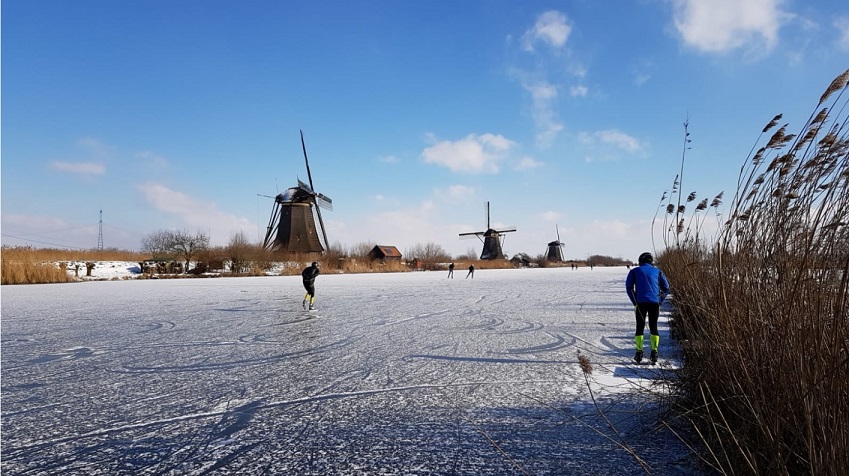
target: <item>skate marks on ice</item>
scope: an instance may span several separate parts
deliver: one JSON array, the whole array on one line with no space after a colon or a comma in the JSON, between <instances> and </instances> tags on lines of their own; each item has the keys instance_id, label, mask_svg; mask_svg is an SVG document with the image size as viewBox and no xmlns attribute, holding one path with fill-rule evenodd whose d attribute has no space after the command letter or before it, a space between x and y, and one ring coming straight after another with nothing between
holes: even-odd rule
<instances>
[{"instance_id":1,"label":"skate marks on ice","mask_svg":"<svg viewBox=\"0 0 849 476\"><path fill-rule=\"evenodd\" d=\"M588 304L564 314L563 300L538 303L533 296L557 294L580 274L518 283L509 280L522 271L511 271L502 278L493 273L474 283L474 295L451 294L427 282L428 274L363 277L367 285L357 286L350 276L324 276L322 292L323 317L303 322L301 309L286 310L292 299L275 301L285 280L274 278L271 286L255 281L250 302L225 303L233 291L213 282L188 287L156 285L173 295L173 302L189 299L200 303L187 311L174 308L172 314L128 311L109 321L114 309L88 310L103 317L75 333L62 314L28 310L57 325L27 326L24 320L4 328L4 335L27 340L3 348L3 472L11 474L229 474L518 474L505 453L530 474L613 474L639 467L604 436L606 427L587 402L587 390L575 358L576 350L593 351L593 363L614 362L615 347L627 348L627 334L618 341L619 326L630 327L631 315L593 311L592 291L566 289L563 295L579 295ZM632 415L635 405L645 406L644 396L634 403L619 389L605 389L612 400L603 403L609 415ZM631 428L635 449L659 441ZM667 453L645 450L651 465L671 460ZM138 310L137 299L128 304L116 296L111 306ZM26 362L41 355L66 356L38 364ZM16 305L4 290L3 316ZM291 295L300 293L298 280L291 280ZM404 287L407 279L417 286L414 292ZM75 348L92 350L73 358ZM613 374L599 367L600 378Z\"/></svg>"},{"instance_id":2,"label":"skate marks on ice","mask_svg":"<svg viewBox=\"0 0 849 476\"><path fill-rule=\"evenodd\" d=\"M322 355L333 349L347 346L353 338L343 338L337 341L314 347L276 354L265 357L247 359L229 360L218 362L206 362L184 365L140 366L134 366L126 365L118 369L111 370L117 373L152 373L209 371L276 364L288 361ZM218 343L215 345L228 345L222 343Z\"/></svg>"},{"instance_id":3,"label":"skate marks on ice","mask_svg":"<svg viewBox=\"0 0 849 476\"><path fill-rule=\"evenodd\" d=\"M91 357L95 355L95 351L88 347L73 347L75 348L66 349L54 354L46 354L28 361L29 364L39 364L46 363L58 360L73 360Z\"/></svg>"}]
</instances>

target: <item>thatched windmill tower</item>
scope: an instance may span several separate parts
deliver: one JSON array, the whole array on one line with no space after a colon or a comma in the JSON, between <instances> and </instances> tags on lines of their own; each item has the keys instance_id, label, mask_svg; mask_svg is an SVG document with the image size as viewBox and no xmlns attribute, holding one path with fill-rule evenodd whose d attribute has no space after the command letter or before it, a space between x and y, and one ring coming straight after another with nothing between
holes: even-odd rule
<instances>
[{"instance_id":1,"label":"thatched windmill tower","mask_svg":"<svg viewBox=\"0 0 849 476\"><path fill-rule=\"evenodd\" d=\"M309 183L307 184L298 179L298 186L290 188L274 197L275 201L263 245L267 249L294 252L322 252L329 248L328 241L320 209L332 210L332 200L323 194L315 192L307 155L302 131L300 132Z\"/></svg>"},{"instance_id":2,"label":"thatched windmill tower","mask_svg":"<svg viewBox=\"0 0 849 476\"><path fill-rule=\"evenodd\" d=\"M480 259L484 260L499 259L505 258L502 248L503 234L516 231L515 227L496 229L490 228L490 204L486 201L486 208L487 226L486 230L477 232L463 233L459 234L460 237L469 236L477 236L483 243L483 248Z\"/></svg>"},{"instance_id":3,"label":"thatched windmill tower","mask_svg":"<svg viewBox=\"0 0 849 476\"><path fill-rule=\"evenodd\" d=\"M563 253L562 249L564 245L560 240L559 229L556 224L557 240L552 242L548 243L547 257L547 261L558 262L564 261Z\"/></svg>"}]
</instances>

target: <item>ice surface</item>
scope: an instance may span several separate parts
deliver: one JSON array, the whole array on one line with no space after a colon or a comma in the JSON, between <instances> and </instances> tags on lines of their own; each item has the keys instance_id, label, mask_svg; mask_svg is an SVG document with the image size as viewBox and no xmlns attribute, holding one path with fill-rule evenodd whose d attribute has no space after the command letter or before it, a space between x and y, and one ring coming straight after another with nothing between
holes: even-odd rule
<instances>
[{"instance_id":1,"label":"ice surface","mask_svg":"<svg viewBox=\"0 0 849 476\"><path fill-rule=\"evenodd\" d=\"M298 276L243 278L114 281L2 287L2 474L562 474L613 474L643 472L635 460L621 445L627 445L651 466L653 474L679 474L686 451L670 434L658 429L656 397L676 367L668 337L667 315L661 315L661 367L629 365L633 350L633 311L624 292L625 268L477 270L473 279L447 279L443 272L319 276L316 282L318 312L302 310L303 289ZM593 369L588 385L577 359L577 351L588 357ZM619 436L599 416L590 394L617 429Z\"/></svg>"}]
</instances>

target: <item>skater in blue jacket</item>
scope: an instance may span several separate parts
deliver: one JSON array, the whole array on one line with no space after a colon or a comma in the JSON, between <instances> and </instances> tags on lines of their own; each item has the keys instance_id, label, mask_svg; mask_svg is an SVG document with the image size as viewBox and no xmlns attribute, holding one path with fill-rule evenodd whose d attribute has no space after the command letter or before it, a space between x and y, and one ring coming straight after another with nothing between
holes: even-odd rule
<instances>
[{"instance_id":1,"label":"skater in blue jacket","mask_svg":"<svg viewBox=\"0 0 849 476\"><path fill-rule=\"evenodd\" d=\"M636 352L633 360L638 363L642 361L643 353L644 331L646 317L648 317L650 333L650 359L653 364L657 361L657 353L659 342L659 336L657 325L659 314L659 308L669 292L669 284L663 272L653 265L653 258L650 253L646 252L640 255L638 259L639 266L630 270L627 276L625 285L627 294L631 302L635 306L636 328L635 336Z\"/></svg>"},{"instance_id":2,"label":"skater in blue jacket","mask_svg":"<svg viewBox=\"0 0 849 476\"><path fill-rule=\"evenodd\" d=\"M314 304L315 298L315 291L314 282L316 277L320 274L318 262L312 262L311 266L306 268L302 271L303 285L306 290L306 294L304 298L303 305L304 309L307 309L307 305L309 305L309 310L315 310Z\"/></svg>"}]
</instances>

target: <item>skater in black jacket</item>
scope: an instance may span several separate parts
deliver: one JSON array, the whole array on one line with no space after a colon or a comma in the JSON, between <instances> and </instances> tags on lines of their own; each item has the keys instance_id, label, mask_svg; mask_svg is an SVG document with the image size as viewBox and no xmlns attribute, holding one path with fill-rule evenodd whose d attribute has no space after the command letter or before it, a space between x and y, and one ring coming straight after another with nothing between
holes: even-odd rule
<instances>
[{"instance_id":1,"label":"skater in black jacket","mask_svg":"<svg viewBox=\"0 0 849 476\"><path fill-rule=\"evenodd\" d=\"M448 270L449 268L448 278L449 278L453 279L454 267L454 263L450 263Z\"/></svg>"},{"instance_id":2,"label":"skater in black jacket","mask_svg":"<svg viewBox=\"0 0 849 476\"><path fill-rule=\"evenodd\" d=\"M303 306L306 310L309 303L309 310L315 310L314 304L315 298L315 288L314 286L315 278L320 274L318 262L312 262L311 266L306 268L302 271L303 285L306 290L306 294L304 298Z\"/></svg>"},{"instance_id":3,"label":"skater in black jacket","mask_svg":"<svg viewBox=\"0 0 849 476\"><path fill-rule=\"evenodd\" d=\"M474 266L472 265L469 266L469 271L466 277L467 278L471 277L474 278Z\"/></svg>"}]
</instances>

